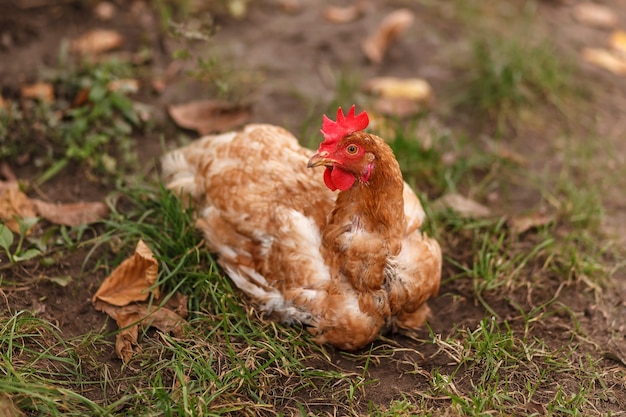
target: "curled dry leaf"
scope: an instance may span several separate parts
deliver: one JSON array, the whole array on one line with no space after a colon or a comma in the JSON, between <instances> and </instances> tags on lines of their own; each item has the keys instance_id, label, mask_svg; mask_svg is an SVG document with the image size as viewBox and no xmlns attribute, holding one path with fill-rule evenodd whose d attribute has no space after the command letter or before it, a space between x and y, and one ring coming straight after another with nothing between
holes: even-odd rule
<instances>
[{"instance_id":1,"label":"curled dry leaf","mask_svg":"<svg viewBox=\"0 0 626 417\"><path fill-rule=\"evenodd\" d=\"M616 26L618 22L618 16L611 8L599 4L588 2L580 3L574 6L573 11L574 18L581 23L590 26L604 28L610 28Z\"/></svg>"},{"instance_id":2,"label":"curled dry leaf","mask_svg":"<svg viewBox=\"0 0 626 417\"><path fill-rule=\"evenodd\" d=\"M381 63L388 48L394 42L413 24L415 18L413 12L407 9L398 9L386 16L373 34L366 38L362 45L363 52L370 61L374 63Z\"/></svg>"},{"instance_id":3,"label":"curled dry leaf","mask_svg":"<svg viewBox=\"0 0 626 417\"><path fill-rule=\"evenodd\" d=\"M187 314L187 298L177 293L162 307L162 302L158 299L151 305L144 303L135 303L123 306L115 306L100 300L93 301L96 310L104 312L114 319L121 330L116 337L116 352L119 358L126 362L130 360L134 352L134 348L137 344L138 332L140 327L145 328L154 327L165 333L171 333L178 337L182 335L183 327L186 323L185 318Z\"/></svg>"},{"instance_id":4,"label":"curled dry leaf","mask_svg":"<svg viewBox=\"0 0 626 417\"><path fill-rule=\"evenodd\" d=\"M435 202L435 206L442 208L449 208L458 213L461 217L468 218L483 218L490 217L492 214L491 210L487 207L475 201L456 193L449 193L440 198Z\"/></svg>"},{"instance_id":5,"label":"curled dry leaf","mask_svg":"<svg viewBox=\"0 0 626 417\"><path fill-rule=\"evenodd\" d=\"M159 288L154 286L158 273L158 267L157 260L153 257L153 253L144 242L140 239L133 255L121 263L104 281L96 293L93 297L92 301L101 300L116 306L124 306L136 301L145 301L149 296L152 291L157 298L159 294Z\"/></svg>"},{"instance_id":6,"label":"curled dry leaf","mask_svg":"<svg viewBox=\"0 0 626 417\"><path fill-rule=\"evenodd\" d=\"M32 202L37 213L51 223L69 226L76 226L84 224L89 224L97 222L101 220L109 214L109 209L103 202L84 202L64 204L55 204L36 199L33 199Z\"/></svg>"},{"instance_id":7,"label":"curled dry leaf","mask_svg":"<svg viewBox=\"0 0 626 417\"><path fill-rule=\"evenodd\" d=\"M584 48L582 52L582 58L586 61L609 71L617 75L626 75L626 59L611 51L599 48Z\"/></svg>"},{"instance_id":8,"label":"curled dry leaf","mask_svg":"<svg viewBox=\"0 0 626 417\"><path fill-rule=\"evenodd\" d=\"M36 213L35 208L32 202L19 188L17 181L0 181L0 220L12 231L19 233L19 219L30 218L36 217Z\"/></svg>"},{"instance_id":9,"label":"curled dry leaf","mask_svg":"<svg viewBox=\"0 0 626 417\"><path fill-rule=\"evenodd\" d=\"M93 55L119 48L123 43L123 39L122 35L115 31L102 29L95 29L84 34L78 38L72 41L71 46L72 50L81 54L88 55Z\"/></svg>"},{"instance_id":10,"label":"curled dry leaf","mask_svg":"<svg viewBox=\"0 0 626 417\"><path fill-rule=\"evenodd\" d=\"M549 215L541 213L531 213L533 214L525 215L515 216L508 220L509 227L513 233L520 234L524 233L529 230L534 228L538 228L547 225L553 221L553 217Z\"/></svg>"},{"instance_id":11,"label":"curled dry leaf","mask_svg":"<svg viewBox=\"0 0 626 417\"><path fill-rule=\"evenodd\" d=\"M51 84L43 82L33 83L35 84L23 85L21 88L21 97L28 99L35 99L50 103L54 102L54 92L53 87Z\"/></svg>"},{"instance_id":12,"label":"curled dry leaf","mask_svg":"<svg viewBox=\"0 0 626 417\"><path fill-rule=\"evenodd\" d=\"M246 122L250 117L251 113L248 107L237 106L229 103L213 100L201 100L178 105L173 105L168 107L169 114L178 126L196 131L202 135L212 133L220 133L229 130Z\"/></svg>"},{"instance_id":13,"label":"curled dry leaf","mask_svg":"<svg viewBox=\"0 0 626 417\"><path fill-rule=\"evenodd\" d=\"M362 15L364 11L363 3L357 2L351 5L342 7L340 6L328 6L324 11L324 18L329 21L335 23L346 23L354 21Z\"/></svg>"}]
</instances>

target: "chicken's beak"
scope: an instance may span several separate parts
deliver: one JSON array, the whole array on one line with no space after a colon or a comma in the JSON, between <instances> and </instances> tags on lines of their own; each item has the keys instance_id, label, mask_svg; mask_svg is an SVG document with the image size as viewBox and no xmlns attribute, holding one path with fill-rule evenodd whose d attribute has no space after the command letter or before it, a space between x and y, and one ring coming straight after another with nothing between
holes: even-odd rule
<instances>
[{"instance_id":1,"label":"chicken's beak","mask_svg":"<svg viewBox=\"0 0 626 417\"><path fill-rule=\"evenodd\" d=\"M335 160L328 158L328 152L320 152L322 153L317 153L311 157L307 164L307 167L310 168L321 166L331 166L337 162Z\"/></svg>"}]
</instances>

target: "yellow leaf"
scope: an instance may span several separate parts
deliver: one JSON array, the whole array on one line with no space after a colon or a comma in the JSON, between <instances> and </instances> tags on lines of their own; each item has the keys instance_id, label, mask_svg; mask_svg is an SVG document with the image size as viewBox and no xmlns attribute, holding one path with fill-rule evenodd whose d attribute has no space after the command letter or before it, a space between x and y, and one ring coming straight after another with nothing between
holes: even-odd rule
<instances>
[{"instance_id":1,"label":"yellow leaf","mask_svg":"<svg viewBox=\"0 0 626 417\"><path fill-rule=\"evenodd\" d=\"M97 54L119 48L123 43L123 37L117 32L112 30L98 29L94 29L84 34L71 42L71 49L76 52L87 55L88 54Z\"/></svg>"},{"instance_id":2,"label":"yellow leaf","mask_svg":"<svg viewBox=\"0 0 626 417\"><path fill-rule=\"evenodd\" d=\"M610 44L613 49L623 55L622 57L626 56L626 32L622 30L615 30L611 36L610 40Z\"/></svg>"},{"instance_id":3,"label":"yellow leaf","mask_svg":"<svg viewBox=\"0 0 626 417\"><path fill-rule=\"evenodd\" d=\"M586 61L594 65L598 66L618 75L626 75L626 59L623 59L610 51L605 49L593 48L584 48L582 52L582 58Z\"/></svg>"},{"instance_id":4,"label":"yellow leaf","mask_svg":"<svg viewBox=\"0 0 626 417\"><path fill-rule=\"evenodd\" d=\"M407 78L385 77L374 77L366 85L366 89L385 98L401 98L416 101L423 101L431 99L433 94L431 86L426 80L419 78Z\"/></svg>"}]
</instances>

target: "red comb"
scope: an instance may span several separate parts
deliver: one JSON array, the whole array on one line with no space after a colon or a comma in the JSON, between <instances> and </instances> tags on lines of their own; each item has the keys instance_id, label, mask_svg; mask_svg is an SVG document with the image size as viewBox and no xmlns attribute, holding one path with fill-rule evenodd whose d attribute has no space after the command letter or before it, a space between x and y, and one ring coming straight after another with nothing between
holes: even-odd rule
<instances>
[{"instance_id":1,"label":"red comb","mask_svg":"<svg viewBox=\"0 0 626 417\"><path fill-rule=\"evenodd\" d=\"M333 143L339 140L345 136L358 131L365 129L369 123L369 118L366 112L364 111L355 116L355 105L353 105L347 115L345 117L341 107L338 108L337 116L337 120L333 121L324 114L321 132L325 139L325 144Z\"/></svg>"}]
</instances>

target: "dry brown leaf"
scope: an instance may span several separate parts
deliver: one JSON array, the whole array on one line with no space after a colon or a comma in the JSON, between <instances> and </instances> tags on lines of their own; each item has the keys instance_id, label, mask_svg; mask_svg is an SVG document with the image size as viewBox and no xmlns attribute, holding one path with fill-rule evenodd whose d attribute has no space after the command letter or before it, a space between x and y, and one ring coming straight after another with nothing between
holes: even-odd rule
<instances>
[{"instance_id":1,"label":"dry brown leaf","mask_svg":"<svg viewBox=\"0 0 626 417\"><path fill-rule=\"evenodd\" d=\"M149 296L151 292L158 298L159 294L159 287L154 287L158 273L158 265L157 261L153 256L152 252L141 239L138 243L134 254L121 263L104 281L92 299L94 302L98 299L117 306L124 306L136 301L145 301Z\"/></svg>"},{"instance_id":2,"label":"dry brown leaf","mask_svg":"<svg viewBox=\"0 0 626 417\"><path fill-rule=\"evenodd\" d=\"M20 190L17 181L0 181L0 218L10 230L19 233L19 219L30 218L36 217L36 213L34 205L30 199Z\"/></svg>"},{"instance_id":3,"label":"dry brown leaf","mask_svg":"<svg viewBox=\"0 0 626 417\"><path fill-rule=\"evenodd\" d=\"M449 208L458 213L461 217L468 218L481 218L490 217L492 214L491 210L487 207L475 201L456 193L451 193L443 196L436 201L435 205L440 207Z\"/></svg>"},{"instance_id":4,"label":"dry brown leaf","mask_svg":"<svg viewBox=\"0 0 626 417\"><path fill-rule=\"evenodd\" d=\"M541 213L533 213L528 215L521 215L512 217L508 222L510 228L512 232L517 234L521 234L531 229L536 228L547 225L553 221L553 217L549 215Z\"/></svg>"},{"instance_id":5,"label":"dry brown leaf","mask_svg":"<svg viewBox=\"0 0 626 417\"><path fill-rule=\"evenodd\" d=\"M586 25L595 27L608 28L616 26L618 22L618 16L611 8L599 4L587 2L588 3L580 3L573 7L573 14L576 20Z\"/></svg>"},{"instance_id":6,"label":"dry brown leaf","mask_svg":"<svg viewBox=\"0 0 626 417\"><path fill-rule=\"evenodd\" d=\"M71 42L71 49L76 52L87 55L92 55L116 49L122 46L124 40L121 34L113 30L95 29L84 34Z\"/></svg>"},{"instance_id":7,"label":"dry brown leaf","mask_svg":"<svg viewBox=\"0 0 626 417\"><path fill-rule=\"evenodd\" d=\"M28 99L37 99L46 102L50 103L54 102L54 92L53 87L50 83L40 82L35 83L27 85L23 85L21 88L21 97Z\"/></svg>"},{"instance_id":8,"label":"dry brown leaf","mask_svg":"<svg viewBox=\"0 0 626 417\"><path fill-rule=\"evenodd\" d=\"M617 52L624 58L626 55L626 32L622 30L617 30L612 33L609 43L611 47Z\"/></svg>"},{"instance_id":9,"label":"dry brown leaf","mask_svg":"<svg viewBox=\"0 0 626 417\"><path fill-rule=\"evenodd\" d=\"M584 48L582 52L582 58L587 62L605 69L617 75L626 75L626 59L622 58L611 51L605 49L595 48Z\"/></svg>"},{"instance_id":10,"label":"dry brown leaf","mask_svg":"<svg viewBox=\"0 0 626 417\"><path fill-rule=\"evenodd\" d=\"M69 226L76 226L84 224L89 224L97 222L101 220L109 214L109 209L103 202L84 202L64 204L55 204L36 199L32 199L36 212L51 223Z\"/></svg>"},{"instance_id":11,"label":"dry brown leaf","mask_svg":"<svg viewBox=\"0 0 626 417\"><path fill-rule=\"evenodd\" d=\"M11 396L7 393L0 393L0 416L7 417L20 417L25 415L14 403Z\"/></svg>"},{"instance_id":12,"label":"dry brown leaf","mask_svg":"<svg viewBox=\"0 0 626 417\"><path fill-rule=\"evenodd\" d=\"M354 21L360 17L363 13L363 9L359 3L356 3L349 6L328 6L324 11L324 18L329 21L335 23L346 23Z\"/></svg>"},{"instance_id":13,"label":"dry brown leaf","mask_svg":"<svg viewBox=\"0 0 626 417\"><path fill-rule=\"evenodd\" d=\"M134 346L138 345L137 341L139 326L145 328L154 327L164 333L172 333L176 336L181 336L186 322L184 318L187 314L187 298L177 292L164 306L160 306L160 301L156 299L152 306L145 303L135 303L124 306L115 306L100 300L94 301L94 308L99 311L103 311L115 320L120 330L116 337L116 354L125 362L129 362L134 352Z\"/></svg>"},{"instance_id":14,"label":"dry brown leaf","mask_svg":"<svg viewBox=\"0 0 626 417\"><path fill-rule=\"evenodd\" d=\"M391 44L399 38L413 23L415 18L413 12L407 9L398 9L386 16L373 34L366 38L362 45L363 52L370 61L374 63L381 63L387 50Z\"/></svg>"},{"instance_id":15,"label":"dry brown leaf","mask_svg":"<svg viewBox=\"0 0 626 417\"><path fill-rule=\"evenodd\" d=\"M131 94L137 93L139 90L139 81L135 79L117 79L109 82L107 85L108 90L113 92L118 91Z\"/></svg>"},{"instance_id":16,"label":"dry brown leaf","mask_svg":"<svg viewBox=\"0 0 626 417\"><path fill-rule=\"evenodd\" d=\"M178 126L188 129L194 130L203 135L211 133L220 133L238 126L246 122L251 117L250 108L238 106L215 100L201 100L178 105L173 105L168 107L169 114Z\"/></svg>"}]
</instances>

